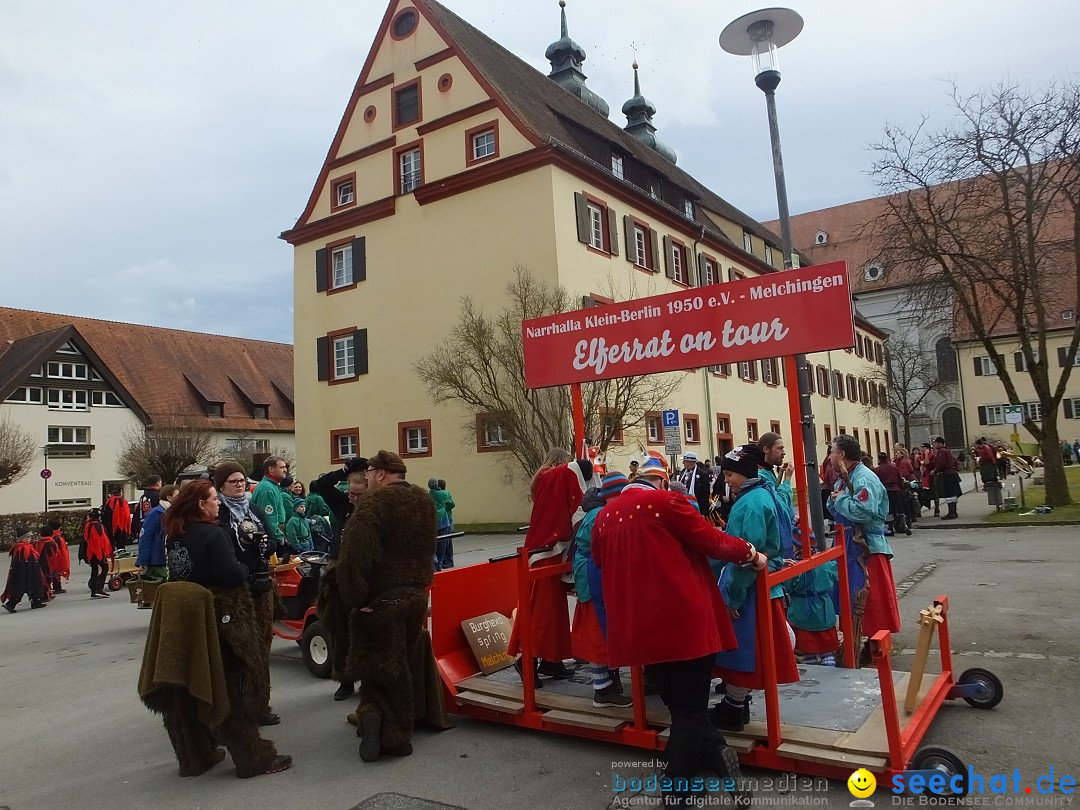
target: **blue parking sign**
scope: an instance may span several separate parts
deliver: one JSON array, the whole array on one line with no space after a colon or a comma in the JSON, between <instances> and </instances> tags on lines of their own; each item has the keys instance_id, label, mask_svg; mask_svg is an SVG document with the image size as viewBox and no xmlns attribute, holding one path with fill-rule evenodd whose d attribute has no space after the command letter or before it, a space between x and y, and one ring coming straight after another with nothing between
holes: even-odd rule
<instances>
[{"instance_id":1,"label":"blue parking sign","mask_svg":"<svg viewBox=\"0 0 1080 810\"><path fill-rule=\"evenodd\" d=\"M679 410L665 410L662 412L663 426L666 427L679 427Z\"/></svg>"}]
</instances>

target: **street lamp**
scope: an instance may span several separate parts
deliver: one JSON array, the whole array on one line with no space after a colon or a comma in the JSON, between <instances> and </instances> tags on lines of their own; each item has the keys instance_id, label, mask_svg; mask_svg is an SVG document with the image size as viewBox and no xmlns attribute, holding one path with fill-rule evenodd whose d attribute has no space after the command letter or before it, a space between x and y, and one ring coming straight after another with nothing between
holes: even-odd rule
<instances>
[{"instance_id":1,"label":"street lamp","mask_svg":"<svg viewBox=\"0 0 1080 810\"><path fill-rule=\"evenodd\" d=\"M718 41L722 49L734 55L751 56L755 73L755 84L765 94L770 135L785 271L793 266L793 250L788 203L774 92L781 81L777 50L795 39L803 28L803 19L796 11L784 8L768 8L747 14L727 24ZM799 489L805 494L809 512L810 524L816 537L819 550L825 548L824 515L821 499L809 491L809 482L817 476L816 437L808 376L809 372L805 355L801 354L785 361L790 376L797 380L797 403L790 401L792 415L798 413L801 426L801 442L793 437L793 452ZM797 475L801 468L804 475Z\"/></svg>"}]
</instances>

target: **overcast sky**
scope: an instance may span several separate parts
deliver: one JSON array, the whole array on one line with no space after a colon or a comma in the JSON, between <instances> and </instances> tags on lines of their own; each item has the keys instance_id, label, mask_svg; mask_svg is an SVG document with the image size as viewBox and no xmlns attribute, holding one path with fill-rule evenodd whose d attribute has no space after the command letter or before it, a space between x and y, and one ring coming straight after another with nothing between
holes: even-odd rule
<instances>
[{"instance_id":1,"label":"overcast sky","mask_svg":"<svg viewBox=\"0 0 1080 810\"><path fill-rule=\"evenodd\" d=\"M0 305L291 342L292 248L276 236L292 225L303 208L385 8L382 0L183 0L0 0ZM780 121L793 214L873 196L868 147L888 121L913 126L924 115L946 121L948 79L971 91L1010 77L1038 85L1080 70L1080 2L1047 0L1024 4L994 0L909 0L905 2L802 0L796 7L807 20L801 36L781 51ZM776 216L764 101L752 82L751 61L721 52L716 39L727 22L759 5L711 0L568 0L569 33L586 49L589 85L609 102L614 122L625 125L620 106L632 93L631 63L637 50L643 93L656 105L659 136L677 150L680 165L736 206L764 221ZM448 7L546 73L543 51L558 35L557 0L443 0Z\"/></svg>"}]
</instances>

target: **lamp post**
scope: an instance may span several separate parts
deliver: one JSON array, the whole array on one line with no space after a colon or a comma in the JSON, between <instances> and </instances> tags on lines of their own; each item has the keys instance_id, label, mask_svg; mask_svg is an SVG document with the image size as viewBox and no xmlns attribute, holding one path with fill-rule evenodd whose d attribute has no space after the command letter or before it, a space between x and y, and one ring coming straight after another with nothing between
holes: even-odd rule
<instances>
[{"instance_id":1,"label":"lamp post","mask_svg":"<svg viewBox=\"0 0 1080 810\"><path fill-rule=\"evenodd\" d=\"M756 85L765 94L770 135L785 271L793 267L793 251L787 195L776 108L775 91L780 81L777 49L793 41L803 28L803 19L796 11L784 8L769 8L746 14L727 25L719 37L720 48L731 54L752 57ZM796 390L789 389L789 404L793 424L797 417L802 432L793 431L792 445L801 512L805 526L808 507L810 525L816 537L819 551L825 549L824 516L821 499L808 491L809 483L817 477L816 436L808 376L809 372L805 355L784 359L789 381L793 378L797 381Z\"/></svg>"}]
</instances>

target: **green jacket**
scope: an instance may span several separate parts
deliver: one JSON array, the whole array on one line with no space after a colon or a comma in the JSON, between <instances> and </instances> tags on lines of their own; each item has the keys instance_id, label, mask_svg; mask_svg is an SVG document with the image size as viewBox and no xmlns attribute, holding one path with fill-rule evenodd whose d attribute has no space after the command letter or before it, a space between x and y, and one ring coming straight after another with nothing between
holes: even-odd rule
<instances>
[{"instance_id":1,"label":"green jacket","mask_svg":"<svg viewBox=\"0 0 1080 810\"><path fill-rule=\"evenodd\" d=\"M790 601L787 616L789 624L794 628L809 631L827 630L835 627L837 616L832 596L832 592L838 581L837 561L833 560L794 578L786 583Z\"/></svg>"},{"instance_id":2,"label":"green jacket","mask_svg":"<svg viewBox=\"0 0 1080 810\"><path fill-rule=\"evenodd\" d=\"M428 492L435 504L436 512L437 527L442 528L449 525L450 521L449 513L455 506L451 494L447 491L439 489L429 489Z\"/></svg>"},{"instance_id":3,"label":"green jacket","mask_svg":"<svg viewBox=\"0 0 1080 810\"><path fill-rule=\"evenodd\" d=\"M279 543L285 540L284 527L293 513L291 501L291 495L287 501L283 491L271 477L267 476L258 482L251 496L251 509L260 519L269 538Z\"/></svg>"},{"instance_id":4,"label":"green jacket","mask_svg":"<svg viewBox=\"0 0 1080 810\"><path fill-rule=\"evenodd\" d=\"M299 552L312 549L311 531L310 526L306 517L295 514L287 521L285 533L287 541L289 545L294 551Z\"/></svg>"},{"instance_id":5,"label":"green jacket","mask_svg":"<svg viewBox=\"0 0 1080 810\"><path fill-rule=\"evenodd\" d=\"M891 558L893 554L891 547L884 535L885 522L890 510L887 492L877 475L863 464L858 462L848 472L854 494L849 491L842 480L838 479L833 490L839 493L836 498L830 499L829 508L832 514L848 526L855 524L861 524L870 553L886 554Z\"/></svg>"},{"instance_id":6,"label":"green jacket","mask_svg":"<svg viewBox=\"0 0 1080 810\"><path fill-rule=\"evenodd\" d=\"M583 518L575 534L576 546L575 556L572 562L573 577L578 601L587 602L591 600L591 592L588 581L588 562L591 557L591 535L595 520L604 505L603 504L588 511Z\"/></svg>"},{"instance_id":7,"label":"green jacket","mask_svg":"<svg viewBox=\"0 0 1080 810\"><path fill-rule=\"evenodd\" d=\"M325 500L318 493L309 493L305 500L306 510L306 517L319 517L332 518L333 516Z\"/></svg>"},{"instance_id":8,"label":"green jacket","mask_svg":"<svg viewBox=\"0 0 1080 810\"><path fill-rule=\"evenodd\" d=\"M773 496L764 488L768 485L756 479L750 479L738 492L731 510L725 532L750 543L760 552L769 558L769 571L775 571L783 566L780 535ZM748 597L753 598L753 588L758 574L753 569L728 563L731 568L728 592L724 596L729 607L740 608ZM774 585L770 590L770 599L783 596L783 587Z\"/></svg>"},{"instance_id":9,"label":"green jacket","mask_svg":"<svg viewBox=\"0 0 1080 810\"><path fill-rule=\"evenodd\" d=\"M770 483L777 496L778 501L783 505L785 505L790 516L794 517L794 502L792 486L790 479L779 486L775 473L770 469L758 468L758 477L763 479Z\"/></svg>"}]
</instances>

